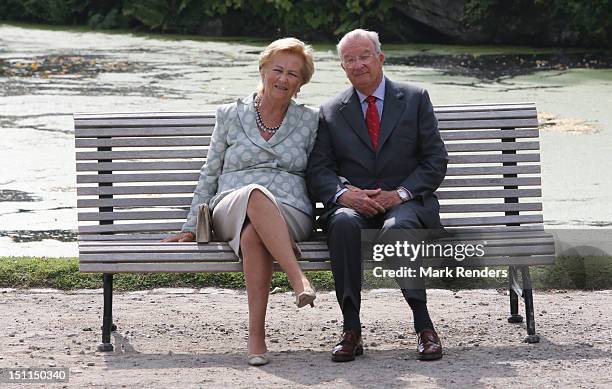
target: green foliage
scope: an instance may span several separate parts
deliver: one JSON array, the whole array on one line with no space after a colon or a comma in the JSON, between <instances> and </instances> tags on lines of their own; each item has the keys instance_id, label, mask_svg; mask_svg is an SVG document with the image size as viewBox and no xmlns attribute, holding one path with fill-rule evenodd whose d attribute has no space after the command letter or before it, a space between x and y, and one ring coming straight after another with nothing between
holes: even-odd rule
<instances>
[{"instance_id":1,"label":"green foliage","mask_svg":"<svg viewBox=\"0 0 612 389\"><path fill-rule=\"evenodd\" d=\"M221 3L208 0L134 0L126 2L123 8L123 15L136 20L141 24L153 31L189 33L194 33L205 19L218 15L234 3L230 1Z\"/></svg>"},{"instance_id":2,"label":"green foliage","mask_svg":"<svg viewBox=\"0 0 612 389\"><path fill-rule=\"evenodd\" d=\"M7 20L24 20L49 23L50 24L73 24L77 21L79 13L83 12L83 3L77 0L5 0L0 5L0 18Z\"/></svg>"},{"instance_id":3,"label":"green foliage","mask_svg":"<svg viewBox=\"0 0 612 389\"><path fill-rule=\"evenodd\" d=\"M233 35L266 37L295 36L308 40L334 40L351 29L362 27L379 31L386 42L391 40L406 42L418 37L431 39L430 34L418 33L418 24L408 19L399 9L404 3L398 0L134 0L0 0L0 20L8 20L57 24L79 24L97 28L129 28L167 33ZM466 28L481 31L484 42L538 45L543 44L594 46L608 47L612 45L612 0L464 0L463 22Z\"/></svg>"},{"instance_id":4,"label":"green foliage","mask_svg":"<svg viewBox=\"0 0 612 389\"><path fill-rule=\"evenodd\" d=\"M391 11L395 2L391 0L318 0L302 1L273 0L269 1L260 1L263 5L256 2L244 2L249 4L249 13L256 15L264 10L269 16L261 27L270 29L273 25L278 35L299 35L329 37L339 36L355 28L366 27L373 29L384 30L384 23L394 16Z\"/></svg>"},{"instance_id":5,"label":"green foliage","mask_svg":"<svg viewBox=\"0 0 612 389\"><path fill-rule=\"evenodd\" d=\"M78 259L72 258L0 257L0 287L23 288L53 288L64 290L87 288L102 288L102 276L98 273L79 273ZM115 275L113 284L116 290L140 290L163 287L191 287L195 288L210 287L241 289L245 287L244 275L240 273L121 273ZM330 272L310 272L309 277L317 289L328 289L333 288L333 279ZM285 290L290 290L290 285L284 273L275 273L272 282L272 287L279 287Z\"/></svg>"},{"instance_id":6,"label":"green foliage","mask_svg":"<svg viewBox=\"0 0 612 389\"><path fill-rule=\"evenodd\" d=\"M517 43L537 44L541 42L553 42L560 45L576 45L598 47L608 47L612 45L612 2L608 0L466 0L465 4L463 21L467 27L481 29L494 41Z\"/></svg>"},{"instance_id":7,"label":"green foliage","mask_svg":"<svg viewBox=\"0 0 612 389\"><path fill-rule=\"evenodd\" d=\"M98 273L82 273L78 271L78 260L61 258L6 257L0 259L0 288L42 288L46 287L65 290L102 287L102 276ZM612 289L612 257L559 257L554 265L531 267L532 282L535 289ZM149 274L129 273L122 273L114 275L114 289L119 290L140 290L163 287L190 287L194 288L213 287L240 289L245 287L243 273L153 273ZM463 279L453 278L451 279L431 279L427 281L428 288L441 288L453 290L475 288L507 288L507 281L503 279ZM331 271L319 271L306 274L317 290L334 290L334 284ZM379 288L397 288L393 279L376 278L369 272L365 272L363 280L364 289ZM285 273L273 273L272 288L278 287L286 291L291 289Z\"/></svg>"},{"instance_id":8,"label":"green foliage","mask_svg":"<svg viewBox=\"0 0 612 389\"><path fill-rule=\"evenodd\" d=\"M124 28L128 26L152 31L191 34L206 30L207 25L219 20L223 21L223 34L230 35L278 36L296 35L306 38L332 39L354 28L366 26L370 28L401 35L401 18L393 11L396 1L390 0L306 0L302 1L280 0L107 0L100 1L89 0L0 0L0 19L58 24L86 24L94 28Z\"/></svg>"}]
</instances>

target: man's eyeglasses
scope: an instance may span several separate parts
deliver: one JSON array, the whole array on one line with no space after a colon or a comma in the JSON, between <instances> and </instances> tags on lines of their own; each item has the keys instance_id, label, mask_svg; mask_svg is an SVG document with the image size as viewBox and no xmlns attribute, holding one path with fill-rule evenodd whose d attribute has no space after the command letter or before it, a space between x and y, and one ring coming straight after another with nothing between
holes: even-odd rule
<instances>
[{"instance_id":1,"label":"man's eyeglasses","mask_svg":"<svg viewBox=\"0 0 612 389\"><path fill-rule=\"evenodd\" d=\"M365 64L369 62L373 57L373 53L367 52L356 57L350 56L344 57L342 60L342 64L347 68L353 68L357 66L357 62Z\"/></svg>"}]
</instances>

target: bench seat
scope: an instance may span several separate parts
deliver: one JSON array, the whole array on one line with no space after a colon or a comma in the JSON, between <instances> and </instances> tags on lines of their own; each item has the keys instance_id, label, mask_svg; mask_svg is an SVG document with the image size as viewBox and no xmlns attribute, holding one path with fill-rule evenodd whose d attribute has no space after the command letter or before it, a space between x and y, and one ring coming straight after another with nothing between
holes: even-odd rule
<instances>
[{"instance_id":1,"label":"bench seat","mask_svg":"<svg viewBox=\"0 0 612 389\"><path fill-rule=\"evenodd\" d=\"M226 242L215 242L206 244L186 243L162 243L158 241L141 241L104 241L84 242L80 244L80 270L86 272L116 273L151 272L197 272L242 271L242 265ZM462 233L450 238L437 240L441 243L471 243L486 242L487 257L466 259L458 265L468 266L524 265L526 260L532 265L544 265L554 262L554 241L550 233L528 231L523 233L515 232L511 234L486 232L480 233ZM329 254L325 240L303 242L299 244L302 253L300 264L303 270L329 270ZM444 258L428 258L424 264L428 266L438 267L447 266L449 261Z\"/></svg>"},{"instance_id":2,"label":"bench seat","mask_svg":"<svg viewBox=\"0 0 612 389\"><path fill-rule=\"evenodd\" d=\"M187 215L201 167L205 161L215 120L213 113L100 113L102 114L74 114L79 232L79 271L103 273L105 299L101 350L111 349L110 332L112 325L112 274L131 272L242 272L242 265L225 242L197 243L161 243L160 240L179 231ZM518 314L518 296L524 298L527 318L527 341L536 343L539 339L535 333L529 266L553 263L555 258L554 242L551 235L544 231L541 198L541 175L537 111L533 103L434 106L440 130L450 158L446 177L438 191L442 224L454 235L445 242L487 241L487 257L465 259L460 266L509 265L510 322L522 322L522 316ZM312 241L299 243L302 253L300 263L304 270L330 270L329 255L322 231L313 231ZM429 266L447 266L447 258L426 259ZM316 209L319 214L323 206L318 204Z\"/></svg>"}]
</instances>

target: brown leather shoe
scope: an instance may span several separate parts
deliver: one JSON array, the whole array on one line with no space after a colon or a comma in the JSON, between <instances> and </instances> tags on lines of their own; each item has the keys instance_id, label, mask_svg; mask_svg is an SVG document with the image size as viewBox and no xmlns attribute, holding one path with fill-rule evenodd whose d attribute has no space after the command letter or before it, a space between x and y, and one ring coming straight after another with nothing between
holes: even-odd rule
<instances>
[{"instance_id":1,"label":"brown leather shoe","mask_svg":"<svg viewBox=\"0 0 612 389\"><path fill-rule=\"evenodd\" d=\"M437 334L434 330L430 329L424 329L417 335L418 345L417 352L418 350L418 359L423 360L436 360L442 358L442 346L439 338Z\"/></svg>"},{"instance_id":2,"label":"brown leather shoe","mask_svg":"<svg viewBox=\"0 0 612 389\"><path fill-rule=\"evenodd\" d=\"M355 357L363 354L363 345L361 335L357 335L356 331L352 330L345 330L342 335L340 342L332 349L332 361L337 362L342 362L353 361Z\"/></svg>"}]
</instances>

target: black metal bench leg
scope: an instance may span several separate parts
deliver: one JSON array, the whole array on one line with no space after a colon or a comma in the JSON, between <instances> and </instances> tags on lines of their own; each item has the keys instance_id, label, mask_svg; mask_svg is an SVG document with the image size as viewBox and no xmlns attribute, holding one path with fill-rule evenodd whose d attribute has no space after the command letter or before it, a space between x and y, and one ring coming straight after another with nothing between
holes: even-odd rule
<instances>
[{"instance_id":1,"label":"black metal bench leg","mask_svg":"<svg viewBox=\"0 0 612 389\"><path fill-rule=\"evenodd\" d=\"M524 342L531 343L538 343L540 340L540 336L536 334L535 325L534 307L532 289L529 270L528 266L524 266L526 267L522 267L521 271L523 283L523 296L525 304L526 323L527 329L527 335L524 339Z\"/></svg>"},{"instance_id":2,"label":"black metal bench leg","mask_svg":"<svg viewBox=\"0 0 612 389\"><path fill-rule=\"evenodd\" d=\"M523 318L518 312L519 297L515 289L515 285L518 285L517 274L516 268L513 266L509 266L509 272L510 276L509 283L510 310L510 314L508 317L508 323L523 323Z\"/></svg>"},{"instance_id":3,"label":"black metal bench leg","mask_svg":"<svg viewBox=\"0 0 612 389\"><path fill-rule=\"evenodd\" d=\"M97 350L102 352L113 351L114 348L111 342L111 332L114 325L112 322L112 300L113 278L113 274L107 274L103 274L104 298L103 318L102 333L102 343L98 344Z\"/></svg>"}]
</instances>

